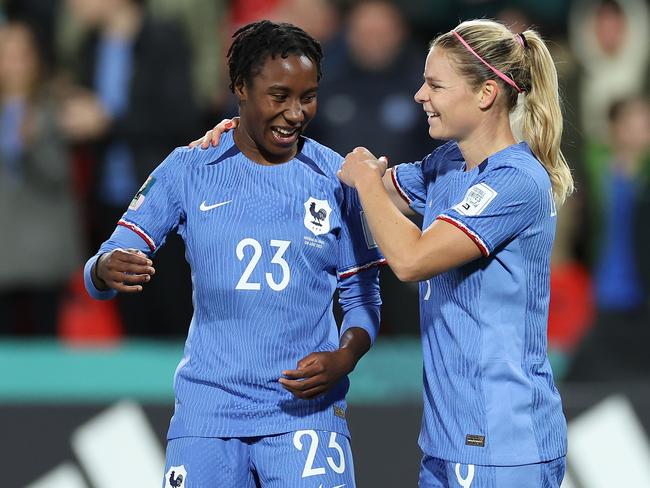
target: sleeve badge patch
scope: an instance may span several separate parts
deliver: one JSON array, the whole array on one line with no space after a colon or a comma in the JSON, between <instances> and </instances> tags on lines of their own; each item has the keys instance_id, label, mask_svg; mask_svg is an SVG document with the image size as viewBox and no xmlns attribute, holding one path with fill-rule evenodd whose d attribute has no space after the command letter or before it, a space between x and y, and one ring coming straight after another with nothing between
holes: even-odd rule
<instances>
[{"instance_id":1,"label":"sleeve badge patch","mask_svg":"<svg viewBox=\"0 0 650 488\"><path fill-rule=\"evenodd\" d=\"M153 176L149 176L147 179L135 195L128 208L134 211L138 210L145 200L147 194L151 188L154 184L156 180Z\"/></svg>"},{"instance_id":2,"label":"sleeve badge patch","mask_svg":"<svg viewBox=\"0 0 650 488\"><path fill-rule=\"evenodd\" d=\"M493 188L484 183L480 183L469 188L463 200L452 208L462 215L469 216L475 216L481 214L483 211L498 194Z\"/></svg>"}]
</instances>

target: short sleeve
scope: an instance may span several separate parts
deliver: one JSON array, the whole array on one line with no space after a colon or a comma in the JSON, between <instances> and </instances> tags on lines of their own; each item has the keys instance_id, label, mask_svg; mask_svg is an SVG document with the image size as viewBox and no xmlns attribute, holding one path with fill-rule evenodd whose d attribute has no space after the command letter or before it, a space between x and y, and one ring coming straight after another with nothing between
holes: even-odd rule
<instances>
[{"instance_id":1,"label":"short sleeve","mask_svg":"<svg viewBox=\"0 0 650 488\"><path fill-rule=\"evenodd\" d=\"M468 189L463 199L441 214L436 218L448 222L465 232L476 244L484 256L491 254L496 248L519 235L539 219L543 199L552 193L542 190L532 176L519 169L511 167L501 167L488 172Z\"/></svg>"},{"instance_id":2,"label":"short sleeve","mask_svg":"<svg viewBox=\"0 0 650 488\"><path fill-rule=\"evenodd\" d=\"M413 163L406 163L400 164L392 168L391 174L392 182L401 198L415 211L420 214L424 214L425 204L427 196L427 190L424 175L422 169L422 162L417 162Z\"/></svg>"},{"instance_id":3,"label":"short sleeve","mask_svg":"<svg viewBox=\"0 0 650 488\"><path fill-rule=\"evenodd\" d=\"M167 235L179 226L183 218L183 212L179 193L182 186L183 170L180 150L178 149L173 152L155 169L135 195L127 210L117 224L129 229L141 237L146 243L151 253L155 253L163 244Z\"/></svg>"}]
</instances>

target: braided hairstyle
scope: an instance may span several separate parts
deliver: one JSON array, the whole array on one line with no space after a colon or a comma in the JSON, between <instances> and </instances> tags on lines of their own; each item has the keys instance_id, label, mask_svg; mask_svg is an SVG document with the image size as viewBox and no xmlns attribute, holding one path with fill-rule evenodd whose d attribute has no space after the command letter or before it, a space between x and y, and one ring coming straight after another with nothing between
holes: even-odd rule
<instances>
[{"instance_id":1,"label":"braided hairstyle","mask_svg":"<svg viewBox=\"0 0 650 488\"><path fill-rule=\"evenodd\" d=\"M237 86L251 83L254 76L260 73L266 58L280 56L285 59L290 55L303 55L309 58L317 68L317 80L320 81L322 75L321 68L321 62L323 55L321 44L303 30L296 26L288 23L275 23L267 20L263 20L246 25L233 33L234 40L227 53L230 81L229 89L234 93Z\"/></svg>"}]
</instances>

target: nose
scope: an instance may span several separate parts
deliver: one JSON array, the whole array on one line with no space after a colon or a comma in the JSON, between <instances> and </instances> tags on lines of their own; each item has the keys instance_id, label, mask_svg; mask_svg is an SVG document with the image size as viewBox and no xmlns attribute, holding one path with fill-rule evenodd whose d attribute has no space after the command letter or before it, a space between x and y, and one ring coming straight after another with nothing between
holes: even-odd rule
<instances>
[{"instance_id":1,"label":"nose","mask_svg":"<svg viewBox=\"0 0 650 488\"><path fill-rule=\"evenodd\" d=\"M417 103L424 104L429 98L427 94L427 88L426 83L423 83L419 90L415 93L414 98L414 99Z\"/></svg>"},{"instance_id":2,"label":"nose","mask_svg":"<svg viewBox=\"0 0 650 488\"><path fill-rule=\"evenodd\" d=\"M305 119L305 115L303 109L301 101L294 101L289 104L284 112L284 116L287 121L288 122L295 125L302 123Z\"/></svg>"}]
</instances>

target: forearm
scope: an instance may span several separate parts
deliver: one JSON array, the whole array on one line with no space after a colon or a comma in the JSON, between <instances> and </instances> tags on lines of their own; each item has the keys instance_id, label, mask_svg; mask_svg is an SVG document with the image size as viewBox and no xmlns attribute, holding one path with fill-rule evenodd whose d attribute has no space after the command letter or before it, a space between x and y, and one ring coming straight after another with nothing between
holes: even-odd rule
<instances>
[{"instance_id":1,"label":"forearm","mask_svg":"<svg viewBox=\"0 0 650 488\"><path fill-rule=\"evenodd\" d=\"M352 371L360 359L367 353L371 346L371 339L367 331L360 327L349 327L341 336L339 346L340 351L348 353L350 360L350 366L349 371Z\"/></svg>"},{"instance_id":2,"label":"forearm","mask_svg":"<svg viewBox=\"0 0 650 488\"><path fill-rule=\"evenodd\" d=\"M413 274L413 269L417 264L417 259L422 232L415 224L405 217L392 201L381 179L374 176L365 179L356 186L365 214L366 219L369 225L374 238L389 264L398 277L404 281L408 281Z\"/></svg>"}]
</instances>

